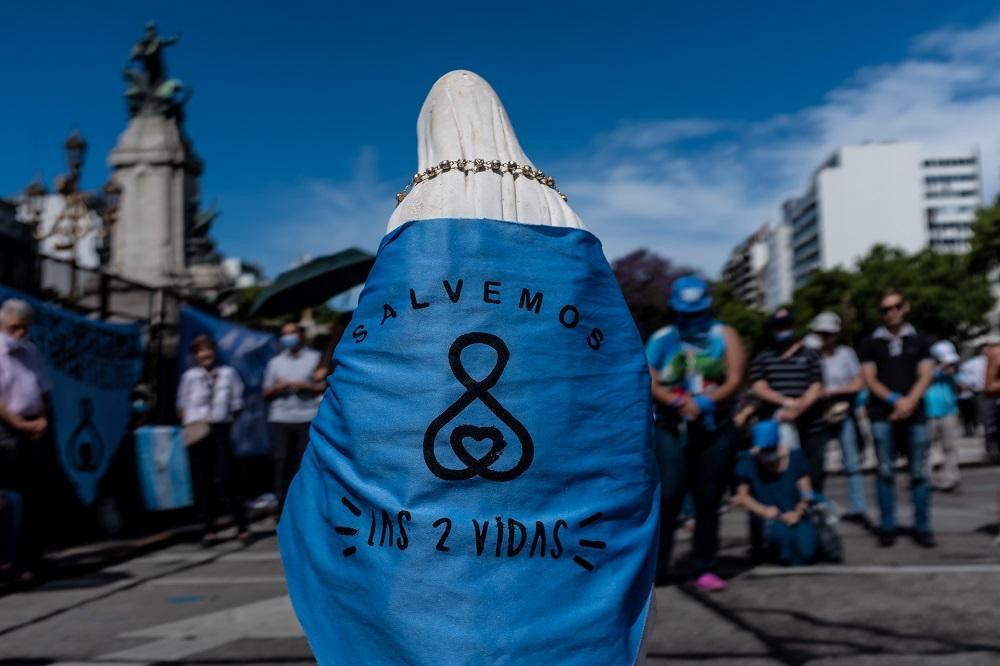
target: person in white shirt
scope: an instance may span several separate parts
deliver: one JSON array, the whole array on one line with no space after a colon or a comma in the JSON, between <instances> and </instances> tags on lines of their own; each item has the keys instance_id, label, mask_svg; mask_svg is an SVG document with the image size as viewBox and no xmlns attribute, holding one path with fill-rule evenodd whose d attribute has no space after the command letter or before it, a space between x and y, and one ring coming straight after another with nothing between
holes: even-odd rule
<instances>
[{"instance_id":1,"label":"person in white shirt","mask_svg":"<svg viewBox=\"0 0 1000 666\"><path fill-rule=\"evenodd\" d=\"M300 325L293 323L282 325L280 341L284 350L268 362L263 380L263 397L270 402L268 417L274 469L274 491L278 498L278 516L283 508L288 488L297 471L308 442L310 425L317 412L321 396L326 386L325 381L318 380L313 376L320 364L320 353L305 346L304 331Z\"/></svg>"},{"instance_id":2,"label":"person in white shirt","mask_svg":"<svg viewBox=\"0 0 1000 666\"><path fill-rule=\"evenodd\" d=\"M177 404L178 415L184 428L190 462L195 503L204 521L203 545L210 546L217 540L216 523L220 503L226 503L238 528L239 539L245 543L251 539L230 438L233 420L243 406L243 384L237 372L231 367L217 364L216 344L208 335L199 335L192 341L191 350L196 364L183 373L178 389Z\"/></svg>"},{"instance_id":3,"label":"person in white shirt","mask_svg":"<svg viewBox=\"0 0 1000 666\"><path fill-rule=\"evenodd\" d=\"M965 437L974 437L978 423L982 421L982 408L978 407L982 400L982 393L985 385L987 358L985 353L987 345L980 345L975 355L961 363L956 378L956 382L959 388L958 404L962 419Z\"/></svg>"}]
</instances>

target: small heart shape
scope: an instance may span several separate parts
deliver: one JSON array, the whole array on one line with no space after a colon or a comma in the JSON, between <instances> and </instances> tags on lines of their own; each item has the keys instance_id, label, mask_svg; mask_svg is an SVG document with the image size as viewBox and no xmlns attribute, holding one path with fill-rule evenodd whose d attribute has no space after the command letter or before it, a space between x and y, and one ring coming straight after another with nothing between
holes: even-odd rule
<instances>
[{"instance_id":1,"label":"small heart shape","mask_svg":"<svg viewBox=\"0 0 1000 666\"><path fill-rule=\"evenodd\" d=\"M450 442L456 455L468 468L483 471L487 469L498 460L507 444L502 433L498 428L491 426L485 427L469 425L460 425L454 429L451 435ZM489 448L481 455L474 454L466 444L466 440L473 440L472 448L481 451L487 447L478 444L485 441L489 443Z\"/></svg>"}]
</instances>

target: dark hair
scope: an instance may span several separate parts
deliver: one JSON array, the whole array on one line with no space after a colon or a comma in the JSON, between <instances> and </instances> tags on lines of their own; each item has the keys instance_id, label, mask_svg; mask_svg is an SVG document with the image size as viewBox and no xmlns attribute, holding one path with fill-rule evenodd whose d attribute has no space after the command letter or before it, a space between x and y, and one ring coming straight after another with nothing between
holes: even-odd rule
<instances>
[{"instance_id":1,"label":"dark hair","mask_svg":"<svg viewBox=\"0 0 1000 666\"><path fill-rule=\"evenodd\" d=\"M207 334L200 334L193 339L190 346L192 353L196 353L203 348L208 348L214 351L216 347L214 340Z\"/></svg>"}]
</instances>

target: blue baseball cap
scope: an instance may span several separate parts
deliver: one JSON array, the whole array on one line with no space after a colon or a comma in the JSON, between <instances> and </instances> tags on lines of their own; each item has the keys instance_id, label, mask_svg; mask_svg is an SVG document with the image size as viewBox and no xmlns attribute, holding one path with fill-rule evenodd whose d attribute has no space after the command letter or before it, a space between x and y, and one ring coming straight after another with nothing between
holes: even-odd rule
<instances>
[{"instance_id":1,"label":"blue baseball cap","mask_svg":"<svg viewBox=\"0 0 1000 666\"><path fill-rule=\"evenodd\" d=\"M779 444L779 426L777 421L771 420L765 420L759 422L752 427L752 442L754 447L762 450L773 449Z\"/></svg>"},{"instance_id":2,"label":"blue baseball cap","mask_svg":"<svg viewBox=\"0 0 1000 666\"><path fill-rule=\"evenodd\" d=\"M673 311L684 313L695 313L710 309L712 301L708 284L706 280L696 275L688 275L676 279L672 284L669 305Z\"/></svg>"}]
</instances>

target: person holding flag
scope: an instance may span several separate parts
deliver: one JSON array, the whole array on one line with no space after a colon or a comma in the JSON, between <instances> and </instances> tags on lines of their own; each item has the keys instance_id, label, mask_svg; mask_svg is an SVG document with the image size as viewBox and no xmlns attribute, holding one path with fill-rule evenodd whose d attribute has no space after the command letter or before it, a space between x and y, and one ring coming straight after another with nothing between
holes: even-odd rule
<instances>
[{"instance_id":1,"label":"person holding flag","mask_svg":"<svg viewBox=\"0 0 1000 666\"><path fill-rule=\"evenodd\" d=\"M654 453L648 371L639 335L597 238L585 229L551 178L533 165L521 149L499 98L486 82L471 72L455 71L441 78L431 90L417 119L419 170L401 193L351 322L334 354L335 370L313 424L309 444L287 497L278 532L291 601L319 664L441 664L494 663L633 664L643 660L643 640L650 622L659 510L659 482Z\"/></svg>"},{"instance_id":2,"label":"person holding flag","mask_svg":"<svg viewBox=\"0 0 1000 666\"><path fill-rule=\"evenodd\" d=\"M652 393L655 401L657 450L662 486L662 500L658 563L658 579L668 574L677 518L688 493L692 495L695 511L693 543L694 586L705 591L721 591L727 585L714 571L719 539L718 510L733 458L734 431L731 416L732 399L742 382L746 364L746 354L739 336L734 329L715 320L711 313L712 301L708 283L698 275L678 277L672 284L669 302L672 324L654 333L647 342L646 352L652 378Z\"/></svg>"}]
</instances>

